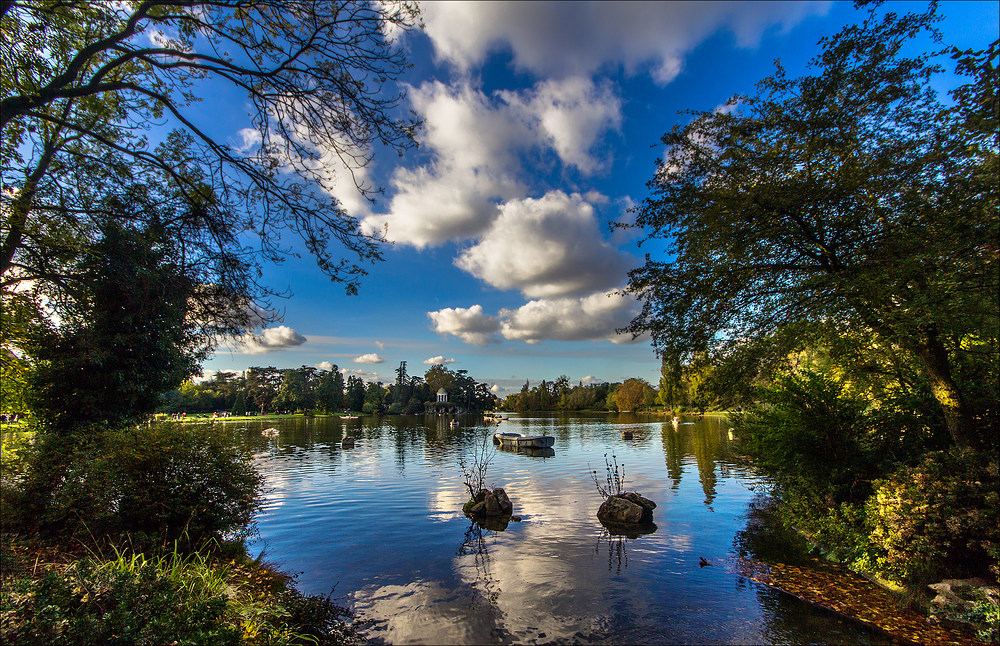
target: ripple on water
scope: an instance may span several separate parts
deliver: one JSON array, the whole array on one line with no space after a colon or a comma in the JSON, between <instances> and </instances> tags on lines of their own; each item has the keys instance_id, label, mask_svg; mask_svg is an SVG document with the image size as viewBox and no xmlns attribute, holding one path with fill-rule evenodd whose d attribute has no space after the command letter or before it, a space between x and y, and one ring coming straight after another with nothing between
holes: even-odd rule
<instances>
[{"instance_id":1,"label":"ripple on water","mask_svg":"<svg viewBox=\"0 0 1000 646\"><path fill-rule=\"evenodd\" d=\"M867 635L799 602L780 601L723 565L698 568L699 555L721 565L731 553L756 481L751 473L730 465L727 436L721 423L708 418L679 426L637 418L625 423L634 439L622 440L622 426L606 416L536 416L504 422L503 430L525 433L545 432L556 437L555 456L543 458L497 450L488 469L487 486L504 486L522 520L501 532L479 531L460 512L468 496L458 465L495 427L448 427L436 419L398 418L374 424L363 418L349 427L360 436L354 449L341 449L342 424L317 419L306 425L285 428L257 454L270 492L257 520L268 557L295 573L303 590L313 593L335 591L366 619L370 638L388 643L505 643L516 642L597 643L814 642L827 629L852 641ZM625 467L626 487L656 500L656 532L633 539L610 536L595 518L601 499L592 477L605 478L605 454Z\"/></svg>"}]
</instances>

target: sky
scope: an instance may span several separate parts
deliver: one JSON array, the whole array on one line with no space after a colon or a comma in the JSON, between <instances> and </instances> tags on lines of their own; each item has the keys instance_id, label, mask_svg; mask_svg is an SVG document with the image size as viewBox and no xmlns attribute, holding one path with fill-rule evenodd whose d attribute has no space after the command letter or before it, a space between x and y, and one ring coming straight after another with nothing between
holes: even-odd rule
<instances>
[{"instance_id":1,"label":"sky","mask_svg":"<svg viewBox=\"0 0 1000 646\"><path fill-rule=\"evenodd\" d=\"M849 2L782 2L572 3L421 2L423 27L397 38L413 67L401 79L407 98L405 106L424 120L418 148L402 156L378 153L363 178L385 190L372 205L360 197L349 180L338 184L335 195L369 232L382 230L393 243L384 249L385 261L370 267L357 295L350 296L324 276L308 257L265 268L264 281L293 295L276 303L284 318L244 343L223 345L204 363L204 376L253 366L338 368L369 380L391 382L400 361L407 361L410 375L421 375L435 363L466 370L501 396L519 391L526 380L533 384L566 375L572 384L642 378L656 385L660 366L648 339L615 334L634 317L639 304L619 292L646 253L661 257L669 248L640 243L641 231L609 228L609 222L629 222L629 208L642 203L662 149L659 138L673 126L691 118L681 110L715 110L736 94L752 94L755 83L772 72L777 58L793 77L805 73L807 61L820 51L816 41L863 17ZM945 40L961 47L982 47L996 38L1000 24L996 2L941 2ZM241 98L221 91L209 105L227 139L237 145L246 134L236 115L246 114ZM922 10L926 3L887 3L893 11Z\"/></svg>"}]
</instances>

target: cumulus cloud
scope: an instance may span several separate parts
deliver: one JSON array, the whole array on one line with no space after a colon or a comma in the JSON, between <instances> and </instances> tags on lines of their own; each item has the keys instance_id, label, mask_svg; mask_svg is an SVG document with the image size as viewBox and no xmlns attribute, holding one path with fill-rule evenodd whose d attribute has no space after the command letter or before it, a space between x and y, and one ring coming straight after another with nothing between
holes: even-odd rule
<instances>
[{"instance_id":1,"label":"cumulus cloud","mask_svg":"<svg viewBox=\"0 0 1000 646\"><path fill-rule=\"evenodd\" d=\"M577 167L581 172L590 174L600 169L602 160L593 157L591 149L606 131L620 128L622 119L621 102L608 83L597 86L590 78L574 77L566 79L545 81L537 85L531 93L501 92L509 105L521 111L534 132L540 132L565 164Z\"/></svg>"},{"instance_id":2,"label":"cumulus cloud","mask_svg":"<svg viewBox=\"0 0 1000 646\"><path fill-rule=\"evenodd\" d=\"M351 376L351 375L359 377L366 382L376 382L382 380L378 373L360 369L341 369L341 373L346 376Z\"/></svg>"},{"instance_id":3,"label":"cumulus cloud","mask_svg":"<svg viewBox=\"0 0 1000 646\"><path fill-rule=\"evenodd\" d=\"M617 344L633 342L630 335L618 335L615 330L628 324L638 311L636 301L630 296L600 292L581 298L535 299L514 310L502 309L499 316L502 320L501 333L505 339L523 341L529 344L535 344L545 340L579 341L584 340L607 340Z\"/></svg>"},{"instance_id":4,"label":"cumulus cloud","mask_svg":"<svg viewBox=\"0 0 1000 646\"><path fill-rule=\"evenodd\" d=\"M427 313L433 323L433 330L441 334L450 334L456 336L467 344L481 346L497 341L496 334L500 329L500 320L483 312L482 306L478 304L468 308L447 308Z\"/></svg>"},{"instance_id":5,"label":"cumulus cloud","mask_svg":"<svg viewBox=\"0 0 1000 646\"><path fill-rule=\"evenodd\" d=\"M436 80L409 89L409 97L415 111L425 119L420 144L433 155L430 164L414 168L397 168L390 182L393 194L387 213L367 216L362 222L365 232L383 231L390 240L410 244L420 248L450 240L472 237L481 231L496 214L496 201L523 194L526 188L513 177L518 163L518 151L531 144L534 137L526 124L501 101L491 98L466 83L449 86Z\"/></svg>"},{"instance_id":6,"label":"cumulus cloud","mask_svg":"<svg viewBox=\"0 0 1000 646\"><path fill-rule=\"evenodd\" d=\"M334 367L334 364L328 361L322 361L314 365L318 369L328 371L332 371Z\"/></svg>"},{"instance_id":7,"label":"cumulus cloud","mask_svg":"<svg viewBox=\"0 0 1000 646\"><path fill-rule=\"evenodd\" d=\"M462 252L455 262L458 267L499 289L518 289L528 298L556 297L595 291L620 284L630 264L629 258L602 238L593 206L578 194L567 195L561 191L553 191L540 198L509 201L501 207L500 214L489 231L482 236L476 244Z\"/></svg>"},{"instance_id":8,"label":"cumulus cloud","mask_svg":"<svg viewBox=\"0 0 1000 646\"><path fill-rule=\"evenodd\" d=\"M505 339L534 344L547 340L570 341L610 341L617 344L633 343L631 335L620 335L615 331L626 326L638 312L638 305L633 297L616 293L599 292L580 298L535 299L516 309L502 309L495 317L484 313L481 304L467 308L450 308L428 313L435 324L435 332L454 335L469 345L484 345L494 339L497 332Z\"/></svg>"},{"instance_id":9,"label":"cumulus cloud","mask_svg":"<svg viewBox=\"0 0 1000 646\"><path fill-rule=\"evenodd\" d=\"M596 377L592 375L588 375L583 377L580 381L585 385L598 384L607 382L606 380Z\"/></svg>"},{"instance_id":10,"label":"cumulus cloud","mask_svg":"<svg viewBox=\"0 0 1000 646\"><path fill-rule=\"evenodd\" d=\"M367 353L354 358L353 362L357 363L366 364L377 364L382 363L386 360L382 356L376 353Z\"/></svg>"},{"instance_id":11,"label":"cumulus cloud","mask_svg":"<svg viewBox=\"0 0 1000 646\"><path fill-rule=\"evenodd\" d=\"M527 193L523 162L526 154L552 151L563 164L589 174L601 169L606 161L596 151L604 133L621 125L621 103L609 84L597 85L589 77L540 82L527 90L497 92L490 97L464 80L449 86L435 80L409 90L414 109L426 120L420 143L433 159L427 164L413 168L397 168L391 179L392 195L386 213L366 215L361 224L367 233L384 233L388 239L422 248L447 241L472 239L487 230L498 214L498 203L523 197Z\"/></svg>"},{"instance_id":12,"label":"cumulus cloud","mask_svg":"<svg viewBox=\"0 0 1000 646\"><path fill-rule=\"evenodd\" d=\"M439 365L452 364L457 361L453 358L446 358L442 355L438 355L424 360L422 364L431 365Z\"/></svg>"},{"instance_id":13,"label":"cumulus cloud","mask_svg":"<svg viewBox=\"0 0 1000 646\"><path fill-rule=\"evenodd\" d=\"M244 354L263 354L301 345L307 341L306 337L298 333L293 329L283 325L275 327L262 329L259 334L248 333L234 340L236 348Z\"/></svg>"},{"instance_id":14,"label":"cumulus cloud","mask_svg":"<svg viewBox=\"0 0 1000 646\"><path fill-rule=\"evenodd\" d=\"M606 2L580 3L569 6L561 3L441 2L422 5L422 17L438 58L450 62L463 72L479 65L492 50L510 50L515 67L541 76L562 77L590 74L609 65L622 65L629 74L647 70L657 83L667 84L683 69L683 56L712 34L724 28L734 34L739 46L754 46L766 30L775 26L787 30L809 15L825 13L830 2L740 3L725 2L669 3L636 2L627 4Z\"/></svg>"}]
</instances>

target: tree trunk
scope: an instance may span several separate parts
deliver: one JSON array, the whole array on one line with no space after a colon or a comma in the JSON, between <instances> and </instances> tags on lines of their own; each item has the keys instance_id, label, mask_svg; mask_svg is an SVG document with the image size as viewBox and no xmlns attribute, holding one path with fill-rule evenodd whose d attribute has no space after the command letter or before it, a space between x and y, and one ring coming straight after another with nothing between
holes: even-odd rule
<instances>
[{"instance_id":1,"label":"tree trunk","mask_svg":"<svg viewBox=\"0 0 1000 646\"><path fill-rule=\"evenodd\" d=\"M925 328L924 338L916 344L914 351L923 362L930 380L932 392L943 411L947 427L955 444L963 449L970 445L972 430L972 422L960 391L952 376L946 350L941 342L936 326L932 324Z\"/></svg>"}]
</instances>

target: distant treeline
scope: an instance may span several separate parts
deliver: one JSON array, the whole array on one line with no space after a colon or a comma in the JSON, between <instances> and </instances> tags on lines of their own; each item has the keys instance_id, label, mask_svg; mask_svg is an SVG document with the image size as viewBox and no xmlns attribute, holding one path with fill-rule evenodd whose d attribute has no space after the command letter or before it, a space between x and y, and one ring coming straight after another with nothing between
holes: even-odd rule
<instances>
[{"instance_id":1,"label":"distant treeline","mask_svg":"<svg viewBox=\"0 0 1000 646\"><path fill-rule=\"evenodd\" d=\"M378 382L365 383L360 377L353 375L344 376L335 364L330 371L308 366L292 369L279 369L272 367L252 367L241 373L218 372L212 379L201 383L185 382L177 389L162 395L161 413L228 411L238 416L247 413L302 412L330 413L342 410L370 413L411 414L429 411L478 412L496 409L497 399L486 384L475 381L465 370L452 371L441 365L432 366L423 377L408 375L405 360L396 370L396 381L388 385ZM437 392L443 388L447 393L447 402L437 402Z\"/></svg>"},{"instance_id":2,"label":"distant treeline","mask_svg":"<svg viewBox=\"0 0 1000 646\"><path fill-rule=\"evenodd\" d=\"M543 380L533 387L527 380L518 393L508 395L500 406L504 411L586 410L632 411L644 408L662 407L674 411L696 410L702 412L718 408L723 402L716 396L711 387L712 370L703 355L697 355L682 365L679 361L662 360L661 375L657 389L641 378L630 378L620 383L596 383L571 385L568 377L563 375L552 381Z\"/></svg>"}]
</instances>

